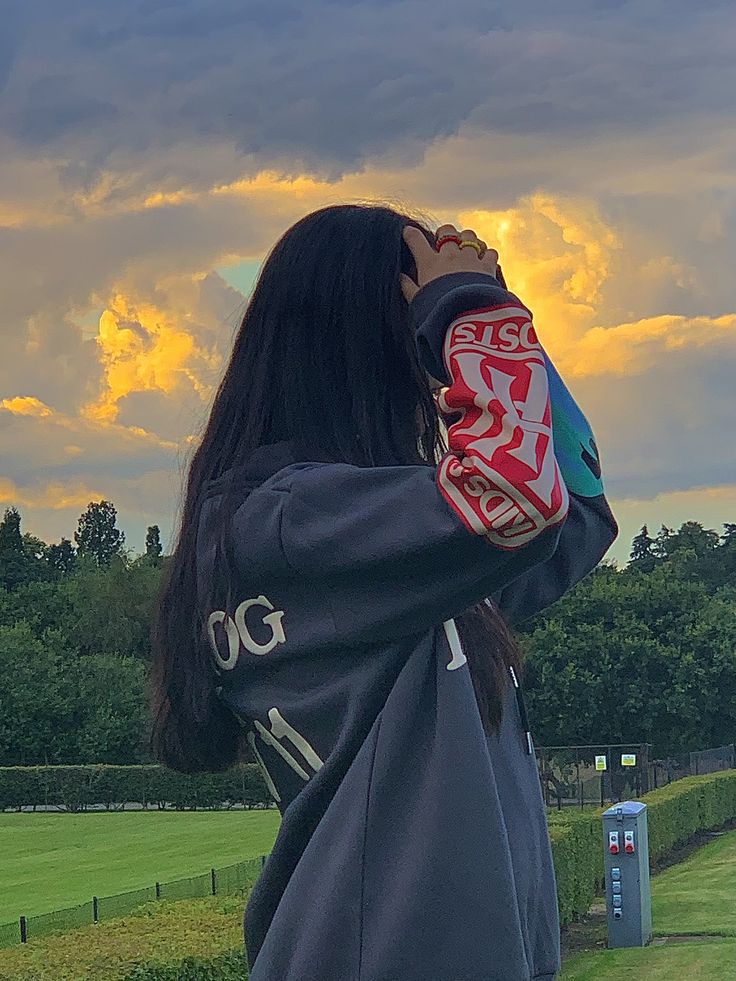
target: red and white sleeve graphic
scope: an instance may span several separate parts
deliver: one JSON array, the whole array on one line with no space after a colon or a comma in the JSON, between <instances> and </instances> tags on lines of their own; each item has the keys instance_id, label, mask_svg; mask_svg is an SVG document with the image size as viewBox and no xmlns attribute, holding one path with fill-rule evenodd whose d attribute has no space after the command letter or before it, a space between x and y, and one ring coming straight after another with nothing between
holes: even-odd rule
<instances>
[{"instance_id":1,"label":"red and white sleeve graphic","mask_svg":"<svg viewBox=\"0 0 736 981\"><path fill-rule=\"evenodd\" d=\"M440 491L471 532L485 536L492 545L508 550L522 547L546 528L565 519L570 499L554 454L549 387L542 348L536 336L528 311L519 304L470 311L454 321L446 333L443 355L452 384L438 397L442 414L461 417L448 427L449 451L438 465L437 478Z\"/></svg>"}]
</instances>

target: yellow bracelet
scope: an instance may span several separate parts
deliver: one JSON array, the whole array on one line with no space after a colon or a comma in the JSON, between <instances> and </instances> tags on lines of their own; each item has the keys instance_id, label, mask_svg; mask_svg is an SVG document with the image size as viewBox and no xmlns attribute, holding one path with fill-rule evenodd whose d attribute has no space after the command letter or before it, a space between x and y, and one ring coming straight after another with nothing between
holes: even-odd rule
<instances>
[{"instance_id":1,"label":"yellow bracelet","mask_svg":"<svg viewBox=\"0 0 736 981\"><path fill-rule=\"evenodd\" d=\"M482 247L478 241L470 240L462 240L459 247L473 247L480 257L482 251Z\"/></svg>"}]
</instances>

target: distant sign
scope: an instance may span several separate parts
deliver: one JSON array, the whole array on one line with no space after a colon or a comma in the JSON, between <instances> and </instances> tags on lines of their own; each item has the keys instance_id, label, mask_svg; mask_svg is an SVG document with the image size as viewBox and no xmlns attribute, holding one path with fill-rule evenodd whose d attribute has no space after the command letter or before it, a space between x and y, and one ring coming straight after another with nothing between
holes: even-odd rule
<instances>
[{"instance_id":1,"label":"distant sign","mask_svg":"<svg viewBox=\"0 0 736 981\"><path fill-rule=\"evenodd\" d=\"M605 755L596 755L595 758L595 769L599 771L605 771L607 768L607 759Z\"/></svg>"},{"instance_id":2,"label":"distant sign","mask_svg":"<svg viewBox=\"0 0 736 981\"><path fill-rule=\"evenodd\" d=\"M625 767L628 766L636 766L636 754L621 754L621 765Z\"/></svg>"}]
</instances>

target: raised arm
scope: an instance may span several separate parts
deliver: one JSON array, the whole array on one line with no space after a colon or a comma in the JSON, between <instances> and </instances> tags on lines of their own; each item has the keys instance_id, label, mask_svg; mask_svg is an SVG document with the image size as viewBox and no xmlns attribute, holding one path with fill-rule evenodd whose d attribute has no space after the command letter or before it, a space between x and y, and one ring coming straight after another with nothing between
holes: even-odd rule
<instances>
[{"instance_id":1,"label":"raised arm","mask_svg":"<svg viewBox=\"0 0 736 981\"><path fill-rule=\"evenodd\" d=\"M569 513L552 556L491 596L511 624L519 623L551 605L595 568L617 537L618 526L605 496L598 448L590 425L546 353L545 355L551 402L553 433L556 457L570 496Z\"/></svg>"},{"instance_id":2,"label":"raised arm","mask_svg":"<svg viewBox=\"0 0 736 981\"><path fill-rule=\"evenodd\" d=\"M435 279L418 292L411 305L420 353L429 372L449 384L444 403L459 418L449 429L449 451L438 465L362 468L338 463L292 467L268 487L269 501L257 491L249 510L248 526L259 525L268 541L275 520L286 566L299 583L311 613L310 629L313 641L328 623L333 641L360 643L401 637L443 622L501 589L553 555L568 514L569 496L555 453L546 365L527 310L489 275L456 273Z\"/></svg>"}]
</instances>

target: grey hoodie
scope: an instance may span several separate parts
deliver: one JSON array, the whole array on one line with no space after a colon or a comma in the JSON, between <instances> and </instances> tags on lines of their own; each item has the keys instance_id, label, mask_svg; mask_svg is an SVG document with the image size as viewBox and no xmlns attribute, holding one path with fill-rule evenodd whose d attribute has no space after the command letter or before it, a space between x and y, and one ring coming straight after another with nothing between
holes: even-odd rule
<instances>
[{"instance_id":1,"label":"grey hoodie","mask_svg":"<svg viewBox=\"0 0 736 981\"><path fill-rule=\"evenodd\" d=\"M206 612L220 696L240 719L283 817L277 841L245 910L244 933L253 981L549 981L559 969L559 926L551 851L536 764L515 683L508 684L501 732L484 733L467 663L453 618L481 600L493 599L512 625L547 607L597 565L619 531L603 493L598 452L589 426L536 337L530 313L519 299L486 274L452 273L423 286L410 304L420 357L427 371L447 385L442 407L449 417L449 452L437 466L360 467L305 459L289 441L259 448L235 474L241 496L227 542L237 561L237 581L230 584L231 602ZM206 488L197 546L200 578L212 575L215 546L209 527L222 493L223 478Z\"/></svg>"}]
</instances>

